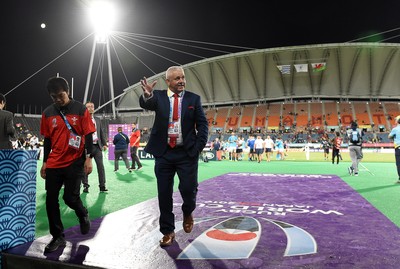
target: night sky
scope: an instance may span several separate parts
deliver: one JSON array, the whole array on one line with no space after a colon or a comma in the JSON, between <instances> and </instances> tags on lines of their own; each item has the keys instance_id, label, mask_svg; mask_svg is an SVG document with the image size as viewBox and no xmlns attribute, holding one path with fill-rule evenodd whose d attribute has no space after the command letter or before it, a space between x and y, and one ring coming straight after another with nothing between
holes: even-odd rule
<instances>
[{"instance_id":1,"label":"night sky","mask_svg":"<svg viewBox=\"0 0 400 269\"><path fill-rule=\"evenodd\" d=\"M168 42L161 45L191 53L185 54L137 41L142 48L124 43L130 53L113 40L118 57L112 53L114 86L115 96L121 94L123 89L138 82L141 77L165 71L168 66L202 60L196 56L207 57L222 55L222 51L228 53L237 52L252 48L257 49L314 44L338 43L352 41L362 37L361 42L400 42L399 31L386 32L399 28L400 24L398 13L400 9L400 1L383 1L370 3L370 1L278 1L256 0L238 1L216 0L188 1L178 0L112 0L118 9L117 25L113 28L119 32L147 35L153 38L165 37L176 43L186 40L199 42L186 42L191 47L181 47ZM74 79L74 98L83 101L93 41L93 28L88 17L89 0L14 0L4 2L0 12L0 20L2 27L1 58L2 78L0 92L7 95L7 109L13 112L37 114L52 102L45 89L47 79L58 73L70 82ZM97 106L110 99L109 95L107 70L100 71L99 66L101 49L97 49L92 75L92 79L96 78L96 84L90 87L88 99L94 101ZM234 47L206 45L210 43L238 46ZM197 46L212 48L214 52L192 47ZM363 38L377 33L382 33L373 37ZM42 30L41 23L45 23L47 27Z\"/></svg>"}]
</instances>

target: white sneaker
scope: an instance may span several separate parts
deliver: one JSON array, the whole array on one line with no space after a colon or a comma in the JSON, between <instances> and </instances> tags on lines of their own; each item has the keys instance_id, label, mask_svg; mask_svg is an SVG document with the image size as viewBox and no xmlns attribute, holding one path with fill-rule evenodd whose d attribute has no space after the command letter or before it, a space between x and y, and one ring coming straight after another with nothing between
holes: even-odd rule
<instances>
[{"instance_id":1,"label":"white sneaker","mask_svg":"<svg viewBox=\"0 0 400 269\"><path fill-rule=\"evenodd\" d=\"M348 171L350 176L353 175L353 168L352 167L348 167Z\"/></svg>"},{"instance_id":2,"label":"white sneaker","mask_svg":"<svg viewBox=\"0 0 400 269\"><path fill-rule=\"evenodd\" d=\"M354 173L354 176L358 176L358 173Z\"/></svg>"}]
</instances>

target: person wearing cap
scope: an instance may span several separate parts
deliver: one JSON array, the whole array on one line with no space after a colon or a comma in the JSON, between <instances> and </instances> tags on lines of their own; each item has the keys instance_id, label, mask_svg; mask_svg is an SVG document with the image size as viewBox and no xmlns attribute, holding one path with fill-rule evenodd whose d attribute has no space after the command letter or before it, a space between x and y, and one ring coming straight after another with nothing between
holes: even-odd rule
<instances>
[{"instance_id":1,"label":"person wearing cap","mask_svg":"<svg viewBox=\"0 0 400 269\"><path fill-rule=\"evenodd\" d=\"M395 126L388 135L389 139L393 139L394 143L395 153L395 158L398 176L398 180L397 183L400 183L400 115L398 115L395 119L396 128Z\"/></svg>"}]
</instances>

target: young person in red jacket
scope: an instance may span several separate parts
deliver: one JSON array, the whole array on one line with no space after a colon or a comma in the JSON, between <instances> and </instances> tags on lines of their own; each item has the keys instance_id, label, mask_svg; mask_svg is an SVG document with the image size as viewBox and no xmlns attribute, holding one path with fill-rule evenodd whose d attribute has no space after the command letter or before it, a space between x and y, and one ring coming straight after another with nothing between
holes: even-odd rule
<instances>
[{"instance_id":1,"label":"young person in red jacket","mask_svg":"<svg viewBox=\"0 0 400 269\"><path fill-rule=\"evenodd\" d=\"M68 83L64 78L58 77L48 79L47 86L48 93L54 102L43 111L40 129L41 133L44 137L44 151L43 164L40 171L41 177L46 180L45 184L46 192L46 208L50 233L53 237L49 244L45 248L45 252L52 252L66 245L66 241L64 237L64 231L59 204L59 196L61 188L64 186L63 197L66 205L75 211L80 224L80 230L82 234L87 234L90 229L90 222L89 215L80 198L80 190L81 182L85 175L92 172L92 162L91 158L92 142L92 133L96 131L89 112L83 104L72 99L69 94L70 94Z\"/></svg>"}]
</instances>

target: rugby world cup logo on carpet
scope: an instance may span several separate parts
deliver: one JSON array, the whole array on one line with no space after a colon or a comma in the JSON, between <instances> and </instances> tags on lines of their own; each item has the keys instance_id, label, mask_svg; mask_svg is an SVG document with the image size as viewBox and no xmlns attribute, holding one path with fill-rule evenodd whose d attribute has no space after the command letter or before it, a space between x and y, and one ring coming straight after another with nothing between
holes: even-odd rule
<instances>
[{"instance_id":1,"label":"rugby world cup logo on carpet","mask_svg":"<svg viewBox=\"0 0 400 269\"><path fill-rule=\"evenodd\" d=\"M243 216L238 217L224 218L218 224L214 225L202 233L195 239L181 252L177 258L178 260L191 259L245 259L249 258L254 250L257 246L262 234L262 227L260 223L256 218ZM287 245L283 256L291 256L313 254L317 252L317 244L313 236L303 229L294 225L280 221L264 218L261 219L273 224L282 230L286 236L287 240ZM198 223L213 220L221 218L206 218L197 220Z\"/></svg>"}]
</instances>

